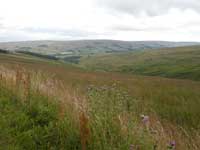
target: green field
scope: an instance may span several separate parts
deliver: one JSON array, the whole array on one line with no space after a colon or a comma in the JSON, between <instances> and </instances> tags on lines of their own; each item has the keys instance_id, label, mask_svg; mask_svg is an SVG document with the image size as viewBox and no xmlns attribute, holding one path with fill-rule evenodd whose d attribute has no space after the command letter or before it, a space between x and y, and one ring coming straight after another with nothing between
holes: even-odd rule
<instances>
[{"instance_id":1,"label":"green field","mask_svg":"<svg viewBox=\"0 0 200 150\"><path fill-rule=\"evenodd\" d=\"M188 80L189 79L199 80L200 51L200 47L188 47L184 48L168 49L146 51L140 51L118 54L114 53L83 58L78 66L48 59L41 58L24 54L0 54L0 73L1 77L0 96L0 149L51 149L114 150L125 150L137 147L142 150L152 150L156 147L160 150L170 149L169 145L170 141L176 141L176 149L179 150L196 150L200 149L200 120L199 116L200 112L200 82L196 81ZM141 115L149 116L148 124L143 122ZM171 79L162 77L162 76L188 79ZM135 75L133 74L154 75L154 77L150 76Z\"/></svg>"},{"instance_id":2,"label":"green field","mask_svg":"<svg viewBox=\"0 0 200 150\"><path fill-rule=\"evenodd\" d=\"M89 69L94 70L112 71L130 73L137 74L154 76L158 76L174 78L180 78L185 79L200 80L200 46L194 46L192 47L187 47L173 48L153 50L144 50L140 51L140 50L132 52L126 53L115 53L99 55L89 57L85 57L80 61L80 65Z\"/></svg>"}]
</instances>

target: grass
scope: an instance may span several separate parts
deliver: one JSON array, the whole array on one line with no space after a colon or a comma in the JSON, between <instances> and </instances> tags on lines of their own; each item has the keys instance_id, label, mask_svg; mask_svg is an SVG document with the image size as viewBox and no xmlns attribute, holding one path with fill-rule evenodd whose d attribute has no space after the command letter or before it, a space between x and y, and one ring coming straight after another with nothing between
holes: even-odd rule
<instances>
[{"instance_id":1,"label":"grass","mask_svg":"<svg viewBox=\"0 0 200 150\"><path fill-rule=\"evenodd\" d=\"M76 130L76 125L67 113L64 118L60 118L60 110L59 103L51 98L32 88L32 85L28 85L31 89L28 91L26 84L28 84L27 79L22 79L16 77L18 85L14 82L8 78L3 77L0 83L0 149L10 149L14 150L21 149L19 150L26 149L34 150L37 149L67 149L65 148L75 149L80 148L80 144L79 137L79 132L80 131ZM27 75L23 73L21 76ZM21 87L19 91L19 86Z\"/></svg>"},{"instance_id":2,"label":"grass","mask_svg":"<svg viewBox=\"0 0 200 150\"><path fill-rule=\"evenodd\" d=\"M7 55L1 54L0 61L5 66L0 69L3 77L1 82L0 99L1 112L0 119L1 123L0 146L4 149L27 149L27 146L33 149L95 149L99 150L106 149L118 149L122 150L134 147L138 147L145 150L158 149L167 149L170 141L176 140L176 150L189 149L199 150L199 144L200 131L199 127L200 121L198 115L200 111L198 108L199 104L200 90L200 83L188 80L167 79L160 77L152 77L106 72L99 72L87 71L70 65L45 61L37 61L23 57ZM140 116L143 114L149 116L149 125L144 124ZM9 126L13 121L15 125ZM21 90L16 90L19 85ZM14 61L18 65L13 64ZM19 84L15 84L17 80Z\"/></svg>"},{"instance_id":3,"label":"grass","mask_svg":"<svg viewBox=\"0 0 200 150\"><path fill-rule=\"evenodd\" d=\"M114 53L110 54L99 55L88 57L82 58L80 62L81 66L88 68L92 70L97 70L112 71L130 73L143 75L158 76L174 78L189 79L196 80L200 80L200 46L193 46L191 47L185 47L173 48L154 50L143 50L126 53L122 53L118 54Z\"/></svg>"},{"instance_id":4,"label":"grass","mask_svg":"<svg viewBox=\"0 0 200 150\"><path fill-rule=\"evenodd\" d=\"M101 87L97 88L90 88L88 93L89 97L89 112L89 116L91 119L91 129L94 133L92 138L95 146L91 149L96 149L97 145L101 149L129 149L131 145L139 145L141 149L153 149L155 142L148 132L144 129L139 129L138 127L139 122L135 116L133 109L137 107L135 107L134 102L127 94L126 92L121 90L116 87ZM100 142L102 140L103 144ZM113 147L110 146L113 145Z\"/></svg>"},{"instance_id":5,"label":"grass","mask_svg":"<svg viewBox=\"0 0 200 150\"><path fill-rule=\"evenodd\" d=\"M59 120L58 115L58 109L55 104L48 103L46 98L42 96L36 95L30 97L31 104L23 103L22 104L21 100L16 98L16 95L10 95L10 92L3 90L5 91L1 91L0 104L1 109L0 114L1 115L0 120L0 130L1 128L0 137L1 140L0 145L1 149L44 149L61 149L66 147L70 148L70 147L75 149L81 143L74 137L79 137L79 133L74 127L70 129L70 126L65 125L72 123L66 119L64 120Z\"/></svg>"},{"instance_id":6,"label":"grass","mask_svg":"<svg viewBox=\"0 0 200 150\"><path fill-rule=\"evenodd\" d=\"M59 99L53 99L52 94L48 95L45 87L39 87L43 82L35 80L37 77L29 78L30 72L20 71L18 70L15 72L2 68L1 71L2 75L0 91L0 106L1 110L0 113L0 130L1 128L0 137L1 141L0 146L3 149L77 149L121 149L128 149L133 142L140 145L144 149L150 149L153 145L153 140L151 140L145 130L141 130L139 134L144 135L136 141L134 142L135 135L133 134L122 133L120 124L118 124L118 120L113 121L114 117L118 117L118 113L122 112L123 107L121 108L117 104L112 113L107 109L106 112L107 115L103 115L103 110L99 111L97 108L98 104L93 102L92 98L98 100L97 97L93 97L94 92L90 90L89 96L91 101L88 103L89 109L83 107L77 108L75 112L67 106L61 105L60 97L61 98L65 97L63 95L54 97ZM130 122L130 127L135 126L134 122ZM141 144L137 141L148 141L145 143ZM71 104L71 105L75 110L75 105ZM106 134L101 135L102 131ZM118 99L117 103L121 103ZM78 117L76 121L75 115ZM48 83L53 81L48 80ZM104 101L100 104L103 105ZM11 76L7 76L9 73ZM48 86L48 84L44 86Z\"/></svg>"}]
</instances>

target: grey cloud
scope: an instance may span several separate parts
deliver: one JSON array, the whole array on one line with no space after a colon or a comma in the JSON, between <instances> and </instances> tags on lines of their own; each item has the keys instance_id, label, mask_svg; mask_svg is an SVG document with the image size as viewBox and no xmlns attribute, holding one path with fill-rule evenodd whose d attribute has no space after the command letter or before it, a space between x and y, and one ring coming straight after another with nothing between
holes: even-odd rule
<instances>
[{"instance_id":1,"label":"grey cloud","mask_svg":"<svg viewBox=\"0 0 200 150\"><path fill-rule=\"evenodd\" d=\"M200 25L200 20L196 20L194 21L188 22L182 25L181 27L185 28L190 27L199 27Z\"/></svg>"},{"instance_id":2,"label":"grey cloud","mask_svg":"<svg viewBox=\"0 0 200 150\"><path fill-rule=\"evenodd\" d=\"M140 32L145 31L167 31L172 30L175 28L167 27L142 27L144 28L140 27L136 27L121 25L116 25L109 28L114 31L142 31Z\"/></svg>"},{"instance_id":3,"label":"grey cloud","mask_svg":"<svg viewBox=\"0 0 200 150\"><path fill-rule=\"evenodd\" d=\"M99 36L104 35L112 35L112 33L110 32L105 32L101 33L88 31L79 29L67 29L51 28L24 28L20 29L21 31L31 33L45 33L55 35L61 36L65 37L65 36L69 38L69 37L74 38L83 38Z\"/></svg>"},{"instance_id":4,"label":"grey cloud","mask_svg":"<svg viewBox=\"0 0 200 150\"><path fill-rule=\"evenodd\" d=\"M135 15L138 15L142 13L145 13L150 16L155 16L166 13L172 8L175 8L183 10L188 9L192 9L198 12L200 12L200 0L97 0L98 5L99 5L102 7L104 7L110 10L113 10L119 12L127 13Z\"/></svg>"},{"instance_id":5,"label":"grey cloud","mask_svg":"<svg viewBox=\"0 0 200 150\"><path fill-rule=\"evenodd\" d=\"M112 30L117 31L141 31L141 29L128 26L124 26L118 25L117 26L113 26L109 28Z\"/></svg>"}]
</instances>

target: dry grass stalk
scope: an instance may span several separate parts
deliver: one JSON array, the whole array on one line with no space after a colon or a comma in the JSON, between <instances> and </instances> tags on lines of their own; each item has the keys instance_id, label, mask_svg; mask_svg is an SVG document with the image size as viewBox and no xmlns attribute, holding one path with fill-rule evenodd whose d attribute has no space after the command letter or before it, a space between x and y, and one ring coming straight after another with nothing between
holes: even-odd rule
<instances>
[{"instance_id":1,"label":"dry grass stalk","mask_svg":"<svg viewBox=\"0 0 200 150\"><path fill-rule=\"evenodd\" d=\"M1 72L0 76L0 80L2 83L3 79L3 76Z\"/></svg>"},{"instance_id":2,"label":"dry grass stalk","mask_svg":"<svg viewBox=\"0 0 200 150\"><path fill-rule=\"evenodd\" d=\"M25 75L24 84L24 94L25 100L28 100L30 98L31 84L31 77L30 73L26 73Z\"/></svg>"},{"instance_id":3,"label":"dry grass stalk","mask_svg":"<svg viewBox=\"0 0 200 150\"><path fill-rule=\"evenodd\" d=\"M22 72L18 69L17 68L15 81L16 87L20 88L19 87L20 83L22 79Z\"/></svg>"},{"instance_id":4,"label":"dry grass stalk","mask_svg":"<svg viewBox=\"0 0 200 150\"><path fill-rule=\"evenodd\" d=\"M88 123L89 125L89 120L87 116L86 116L84 112L81 112L79 116L80 126L80 136L81 140L82 150L86 150L87 146L87 143L89 142L90 132L89 127Z\"/></svg>"}]
</instances>

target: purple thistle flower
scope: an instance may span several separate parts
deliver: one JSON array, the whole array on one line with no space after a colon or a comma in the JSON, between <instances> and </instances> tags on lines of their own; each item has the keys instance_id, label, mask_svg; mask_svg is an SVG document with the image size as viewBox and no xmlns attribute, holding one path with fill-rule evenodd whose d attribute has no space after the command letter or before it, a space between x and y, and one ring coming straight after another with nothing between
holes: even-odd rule
<instances>
[{"instance_id":1,"label":"purple thistle flower","mask_svg":"<svg viewBox=\"0 0 200 150\"><path fill-rule=\"evenodd\" d=\"M174 150L176 145L176 142L173 140L169 142L169 144L168 148L172 150Z\"/></svg>"},{"instance_id":2,"label":"purple thistle flower","mask_svg":"<svg viewBox=\"0 0 200 150\"><path fill-rule=\"evenodd\" d=\"M149 122L149 116L141 115L142 121L146 126Z\"/></svg>"},{"instance_id":3,"label":"purple thistle flower","mask_svg":"<svg viewBox=\"0 0 200 150\"><path fill-rule=\"evenodd\" d=\"M170 141L170 145L173 147L177 146L176 145L176 142L173 140L174 141Z\"/></svg>"}]
</instances>

